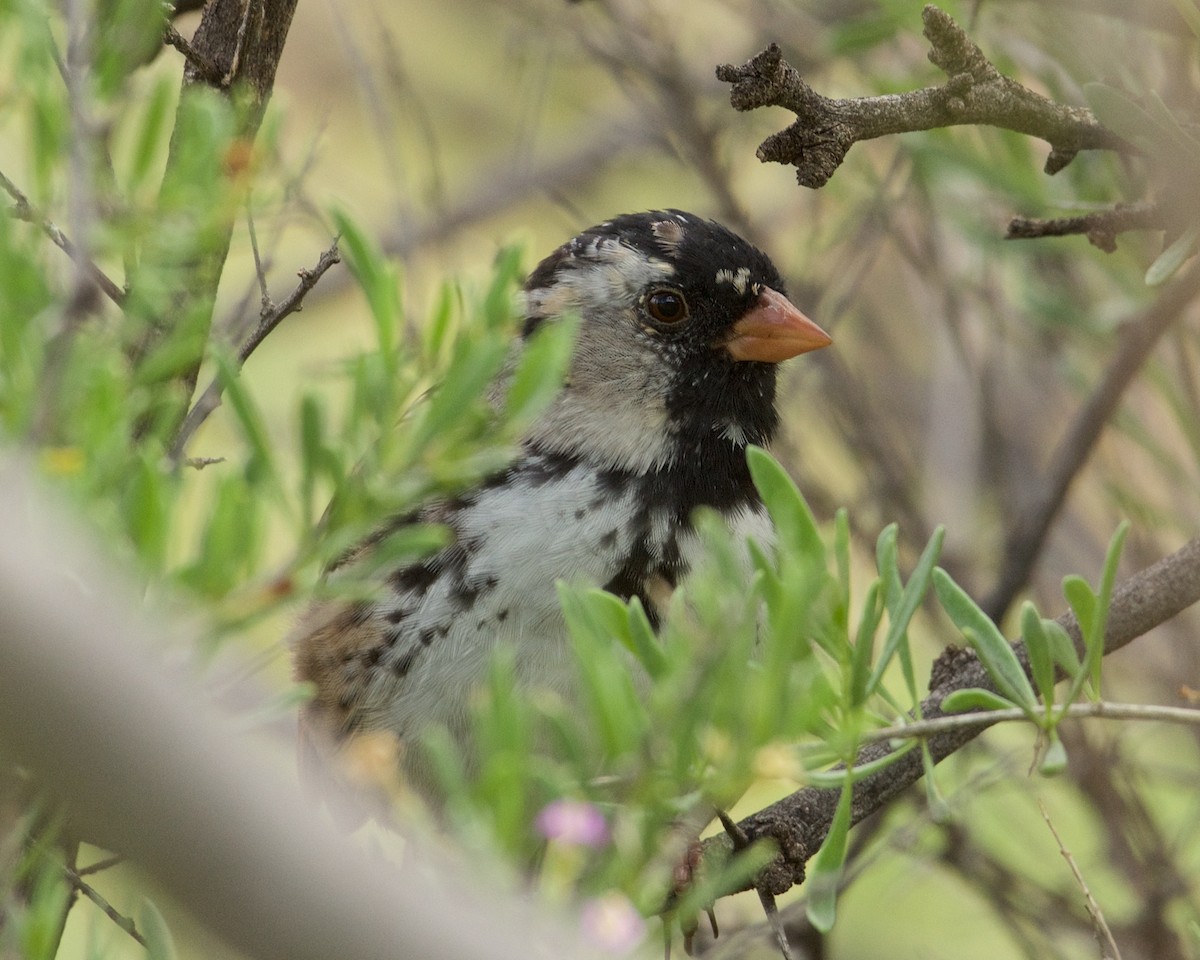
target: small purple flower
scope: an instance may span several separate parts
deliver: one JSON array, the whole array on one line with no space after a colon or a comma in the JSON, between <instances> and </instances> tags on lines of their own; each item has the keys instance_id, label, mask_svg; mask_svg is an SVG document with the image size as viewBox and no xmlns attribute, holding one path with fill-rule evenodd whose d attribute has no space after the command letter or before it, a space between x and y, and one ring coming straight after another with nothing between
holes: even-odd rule
<instances>
[{"instance_id":1,"label":"small purple flower","mask_svg":"<svg viewBox=\"0 0 1200 960\"><path fill-rule=\"evenodd\" d=\"M560 799L551 802L540 811L535 822L536 830L548 839L574 846L597 848L608 842L609 836L608 825L600 811L592 804L582 801L566 799Z\"/></svg>"},{"instance_id":2,"label":"small purple flower","mask_svg":"<svg viewBox=\"0 0 1200 960\"><path fill-rule=\"evenodd\" d=\"M584 936L598 948L608 953L627 954L633 951L644 939L646 932L646 922L626 897L618 892L612 890L601 897L585 901L581 913L581 925Z\"/></svg>"}]
</instances>

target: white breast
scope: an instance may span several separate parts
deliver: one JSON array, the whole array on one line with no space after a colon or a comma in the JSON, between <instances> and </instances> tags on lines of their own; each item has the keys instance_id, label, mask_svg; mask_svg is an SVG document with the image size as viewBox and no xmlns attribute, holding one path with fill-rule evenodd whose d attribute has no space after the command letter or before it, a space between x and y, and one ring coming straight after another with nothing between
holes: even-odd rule
<instances>
[{"instance_id":1,"label":"white breast","mask_svg":"<svg viewBox=\"0 0 1200 960\"><path fill-rule=\"evenodd\" d=\"M631 551L632 492L602 487L593 471L580 467L549 481L527 476L484 491L454 518L459 542L471 547L462 581L479 592L465 608L453 589L455 578L444 577L426 590L404 622L404 635L384 661L382 675L370 699L387 713L372 719L402 734L433 719L458 727L465 719L470 691L483 682L496 643L511 643L517 652L517 671L524 681L561 689L569 679L569 653L555 582L602 585L613 577ZM385 669L404 656L416 656L403 679ZM415 648L423 631L436 631L423 650Z\"/></svg>"}]
</instances>

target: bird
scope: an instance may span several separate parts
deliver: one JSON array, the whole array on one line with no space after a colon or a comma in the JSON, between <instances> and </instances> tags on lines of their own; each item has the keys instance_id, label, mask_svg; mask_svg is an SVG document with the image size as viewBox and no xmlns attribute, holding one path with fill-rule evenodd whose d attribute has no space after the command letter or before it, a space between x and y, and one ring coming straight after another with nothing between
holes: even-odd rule
<instances>
[{"instance_id":1,"label":"bird","mask_svg":"<svg viewBox=\"0 0 1200 960\"><path fill-rule=\"evenodd\" d=\"M301 618L289 639L296 677L314 690L300 717L302 765L320 771L357 735L383 732L408 746L432 724L444 725L458 743L466 741L472 693L483 684L497 646L509 645L520 687L570 691L573 658L555 582L596 585L624 599L639 598L656 627L670 593L694 563L701 543L691 524L697 507L712 508L737 536L773 542L771 526L746 464L747 446L769 444L779 424L776 396L777 363L832 343L828 334L789 301L781 274L766 254L718 222L676 208L621 215L584 230L541 261L524 282L521 340L569 315L579 318L574 349L562 387L528 430L513 462L467 491L387 521L334 568L352 567L385 537L412 522L444 524L450 540L434 554L383 573L368 598L317 600ZM403 777L421 787L431 776L414 750L400 750Z\"/></svg>"}]
</instances>

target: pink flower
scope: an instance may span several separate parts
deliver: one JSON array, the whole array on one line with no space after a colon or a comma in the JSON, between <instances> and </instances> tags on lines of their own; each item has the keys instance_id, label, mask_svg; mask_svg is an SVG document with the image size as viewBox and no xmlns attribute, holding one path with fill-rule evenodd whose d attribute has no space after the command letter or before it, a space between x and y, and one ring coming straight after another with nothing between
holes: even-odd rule
<instances>
[{"instance_id":1,"label":"pink flower","mask_svg":"<svg viewBox=\"0 0 1200 960\"><path fill-rule=\"evenodd\" d=\"M603 951L613 953L626 954L634 950L644 939L646 931L645 921L626 897L618 892L612 891L598 898L584 902L581 914L581 926L585 937Z\"/></svg>"},{"instance_id":2,"label":"pink flower","mask_svg":"<svg viewBox=\"0 0 1200 960\"><path fill-rule=\"evenodd\" d=\"M609 836L608 825L600 811L592 804L582 801L566 799L559 799L550 803L541 810L535 821L536 828L545 838L570 845L597 848L608 842Z\"/></svg>"}]
</instances>

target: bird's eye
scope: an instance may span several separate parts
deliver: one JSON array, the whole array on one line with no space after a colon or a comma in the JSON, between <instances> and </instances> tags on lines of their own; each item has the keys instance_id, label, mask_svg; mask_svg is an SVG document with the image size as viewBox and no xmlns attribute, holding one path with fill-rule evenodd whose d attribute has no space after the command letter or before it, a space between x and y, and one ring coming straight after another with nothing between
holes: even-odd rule
<instances>
[{"instance_id":1,"label":"bird's eye","mask_svg":"<svg viewBox=\"0 0 1200 960\"><path fill-rule=\"evenodd\" d=\"M652 291L646 299L646 307L651 317L660 324L675 325L685 320L689 315L688 307L683 295L679 291L666 289Z\"/></svg>"}]
</instances>

